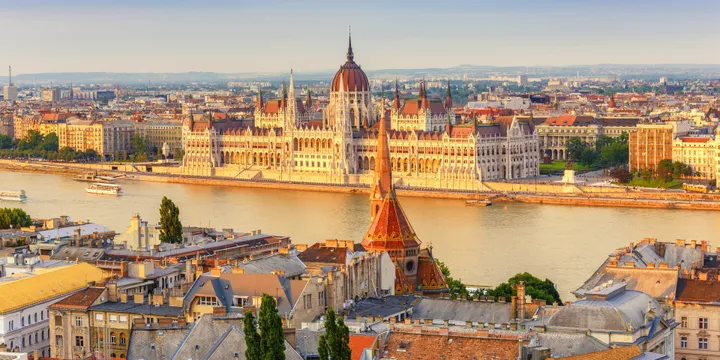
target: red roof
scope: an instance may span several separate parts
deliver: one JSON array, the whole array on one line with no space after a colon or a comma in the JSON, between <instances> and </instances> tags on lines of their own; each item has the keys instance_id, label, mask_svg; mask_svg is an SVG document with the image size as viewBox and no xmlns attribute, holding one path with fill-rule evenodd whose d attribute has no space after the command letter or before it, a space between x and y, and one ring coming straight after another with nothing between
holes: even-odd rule
<instances>
[{"instance_id":1,"label":"red roof","mask_svg":"<svg viewBox=\"0 0 720 360\"><path fill-rule=\"evenodd\" d=\"M710 139L709 137L682 137L681 140L682 142L695 143L705 143L711 140Z\"/></svg>"},{"instance_id":2,"label":"red roof","mask_svg":"<svg viewBox=\"0 0 720 360\"><path fill-rule=\"evenodd\" d=\"M345 91L369 91L370 88L368 78L362 69L354 61L354 56L351 45L351 41L349 38L349 44L346 63L339 69L334 78L331 87L331 91L340 91L341 79Z\"/></svg>"},{"instance_id":3,"label":"red roof","mask_svg":"<svg viewBox=\"0 0 720 360\"><path fill-rule=\"evenodd\" d=\"M356 335L352 334L354 335L350 335L349 346L351 350L351 360L360 360L362 356L363 350L368 348L372 348L374 343L376 340L375 336L360 335Z\"/></svg>"},{"instance_id":4,"label":"red roof","mask_svg":"<svg viewBox=\"0 0 720 360\"><path fill-rule=\"evenodd\" d=\"M560 115L562 116L552 117L547 119L544 123L545 124L553 126L581 126L592 125L596 124L596 123L593 117L589 116L565 115Z\"/></svg>"},{"instance_id":5,"label":"red roof","mask_svg":"<svg viewBox=\"0 0 720 360\"><path fill-rule=\"evenodd\" d=\"M720 303L720 285L715 281L679 279L677 286L677 290L676 301L691 302L716 303Z\"/></svg>"},{"instance_id":6,"label":"red roof","mask_svg":"<svg viewBox=\"0 0 720 360\"><path fill-rule=\"evenodd\" d=\"M276 114L279 112L280 106L280 100L276 99L274 100L268 100L265 104L265 106L263 110L263 113L268 114Z\"/></svg>"},{"instance_id":7,"label":"red roof","mask_svg":"<svg viewBox=\"0 0 720 360\"><path fill-rule=\"evenodd\" d=\"M416 247L420 245L420 241L417 237L415 232L395 196L386 196L369 229L362 243L363 246L370 251L383 251L391 249L400 250L410 247Z\"/></svg>"}]
</instances>

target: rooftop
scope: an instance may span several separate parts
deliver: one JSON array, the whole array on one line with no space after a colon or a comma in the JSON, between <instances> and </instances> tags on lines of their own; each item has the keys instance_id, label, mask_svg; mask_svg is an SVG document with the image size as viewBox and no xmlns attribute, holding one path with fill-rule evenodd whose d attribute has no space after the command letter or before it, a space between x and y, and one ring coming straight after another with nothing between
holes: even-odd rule
<instances>
[{"instance_id":1,"label":"rooftop","mask_svg":"<svg viewBox=\"0 0 720 360\"><path fill-rule=\"evenodd\" d=\"M678 288L675 300L679 302L702 303L709 303L716 304L720 303L720 287L716 281L680 279L678 282Z\"/></svg>"}]
</instances>

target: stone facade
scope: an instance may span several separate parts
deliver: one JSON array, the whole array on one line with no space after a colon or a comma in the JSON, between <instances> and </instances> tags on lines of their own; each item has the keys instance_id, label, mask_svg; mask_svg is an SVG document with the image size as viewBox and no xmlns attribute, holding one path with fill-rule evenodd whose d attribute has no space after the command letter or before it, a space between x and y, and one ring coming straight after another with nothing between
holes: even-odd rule
<instances>
[{"instance_id":1,"label":"stone facade","mask_svg":"<svg viewBox=\"0 0 720 360\"><path fill-rule=\"evenodd\" d=\"M718 171L718 154L720 150L720 145L715 137L705 136L707 137L679 137L674 140L672 144L672 160L681 162L690 166L692 170L692 176L705 179L716 179Z\"/></svg>"},{"instance_id":2,"label":"stone facade","mask_svg":"<svg viewBox=\"0 0 720 360\"><path fill-rule=\"evenodd\" d=\"M191 115L183 130L184 148L183 173L189 175L212 176L220 175L244 179L270 179L280 181L304 181L320 183L347 184L370 183L377 135L377 118L387 110L383 106L379 109L373 102L366 76L354 62L350 47L347 62L336 75L331 88L329 105L319 114L308 100L304 103L296 99L292 74L289 89L282 91L281 98L265 101L259 94L255 112L254 126L248 127L237 121L216 121L209 117ZM481 181L512 179L536 176L539 172L538 140L533 124L517 119L501 124L479 126L475 123L455 124L451 100L428 99L426 94L419 100L407 100L401 105L396 91L395 103L389 112L391 120L390 149L399 185L442 188L478 189Z\"/></svg>"}]
</instances>

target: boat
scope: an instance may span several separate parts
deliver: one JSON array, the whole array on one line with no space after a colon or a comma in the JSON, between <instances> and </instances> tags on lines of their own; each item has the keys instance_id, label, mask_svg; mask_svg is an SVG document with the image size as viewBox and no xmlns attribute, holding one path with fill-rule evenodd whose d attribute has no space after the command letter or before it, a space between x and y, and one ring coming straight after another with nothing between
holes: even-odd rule
<instances>
[{"instance_id":1,"label":"boat","mask_svg":"<svg viewBox=\"0 0 720 360\"><path fill-rule=\"evenodd\" d=\"M487 200L466 200L465 203L466 206L477 206L482 207L491 206L492 204L492 202L491 201L486 199Z\"/></svg>"},{"instance_id":2,"label":"boat","mask_svg":"<svg viewBox=\"0 0 720 360\"><path fill-rule=\"evenodd\" d=\"M122 188L120 185L105 183L93 183L91 186L85 189L87 193L93 194L108 195L114 195L118 196L123 194Z\"/></svg>"},{"instance_id":3,"label":"boat","mask_svg":"<svg viewBox=\"0 0 720 360\"><path fill-rule=\"evenodd\" d=\"M96 173L86 173L84 174L80 174L73 176L73 180L83 182L91 182L96 183L94 182L102 181L106 183L114 182L114 178L111 177L101 176Z\"/></svg>"},{"instance_id":4,"label":"boat","mask_svg":"<svg viewBox=\"0 0 720 360\"><path fill-rule=\"evenodd\" d=\"M28 199L24 190L16 191L0 190L0 200L9 201L24 202Z\"/></svg>"}]
</instances>

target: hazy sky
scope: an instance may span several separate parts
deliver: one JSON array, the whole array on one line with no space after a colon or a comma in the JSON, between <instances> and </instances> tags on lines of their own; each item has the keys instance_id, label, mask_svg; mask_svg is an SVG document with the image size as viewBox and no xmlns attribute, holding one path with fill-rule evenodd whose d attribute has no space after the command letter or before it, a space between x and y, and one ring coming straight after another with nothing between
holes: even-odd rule
<instances>
[{"instance_id":1,"label":"hazy sky","mask_svg":"<svg viewBox=\"0 0 720 360\"><path fill-rule=\"evenodd\" d=\"M344 62L348 26L352 26L355 60L366 69L448 67L463 64L490 65L541 65L667 63L720 63L720 0L529 0L525 1L371 0L340 1L278 0L252 1L109 0L0 0L0 29L3 33L0 48L0 69L12 64L16 73L107 71L114 72L173 72L196 71L232 72L285 71L291 67L300 72L335 69Z\"/></svg>"}]
</instances>

